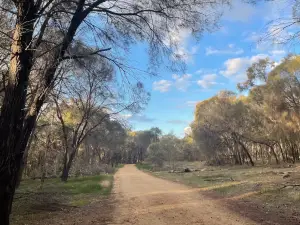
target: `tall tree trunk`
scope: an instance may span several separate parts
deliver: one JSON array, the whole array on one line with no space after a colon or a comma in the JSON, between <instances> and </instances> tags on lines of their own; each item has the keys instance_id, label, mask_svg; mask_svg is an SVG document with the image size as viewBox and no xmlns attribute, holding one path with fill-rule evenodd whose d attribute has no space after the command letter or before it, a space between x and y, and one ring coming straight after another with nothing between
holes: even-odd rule
<instances>
[{"instance_id":1,"label":"tall tree trunk","mask_svg":"<svg viewBox=\"0 0 300 225\"><path fill-rule=\"evenodd\" d=\"M36 119L33 119L35 120L30 122L34 123L31 125L33 126L32 131L27 130L31 133L27 133L28 137L28 142L25 148L25 150L21 161L20 170L18 175L16 187L18 188L21 182L23 174L23 172L26 167L28 155L29 150L34 136L30 134L33 134L35 130L35 123ZM27 129L29 128L28 126Z\"/></svg>"},{"instance_id":2,"label":"tall tree trunk","mask_svg":"<svg viewBox=\"0 0 300 225\"><path fill-rule=\"evenodd\" d=\"M297 144L294 144L295 154L296 161L299 161L299 153Z\"/></svg>"},{"instance_id":3,"label":"tall tree trunk","mask_svg":"<svg viewBox=\"0 0 300 225\"><path fill-rule=\"evenodd\" d=\"M33 33L33 26L35 22L35 8L33 0L29 1L16 1L16 8L17 18L11 48L11 55L8 82L5 90L5 94L1 108L0 127L0 131L1 135L0 140L0 223L4 225L9 225L9 216L11 212L12 203L14 195L21 163L28 139L24 133L25 103L26 99L29 75L32 67L32 52L30 46Z\"/></svg>"},{"instance_id":4,"label":"tall tree trunk","mask_svg":"<svg viewBox=\"0 0 300 225\"><path fill-rule=\"evenodd\" d=\"M282 157L283 162L286 162L286 160L282 147L280 141L278 144Z\"/></svg>"},{"instance_id":5,"label":"tall tree trunk","mask_svg":"<svg viewBox=\"0 0 300 225\"><path fill-rule=\"evenodd\" d=\"M41 96L37 96L34 102L33 112L29 112L29 118L25 118L25 106L29 75L31 71L33 55L32 48L33 33L37 15L36 14L39 4L35 4L35 0L25 0L21 1L15 1L17 15L11 50L10 70L9 72L8 83L5 89L5 94L1 109L0 126L0 211L0 219L1 225L8 225L11 208L17 182L25 149L32 130L36 121L36 117L44 103L45 99L53 84L53 79L57 68L69 45L73 39L77 29L86 16L88 15L89 11L83 12L84 0L79 1L74 15L71 21L68 31L65 36L61 46L53 55L53 59L52 67L47 69L44 75L44 80L40 80L43 88Z\"/></svg>"},{"instance_id":6,"label":"tall tree trunk","mask_svg":"<svg viewBox=\"0 0 300 225\"><path fill-rule=\"evenodd\" d=\"M69 172L70 168L68 168L67 164L64 164L64 165L61 177L61 181L66 182L68 180Z\"/></svg>"},{"instance_id":7,"label":"tall tree trunk","mask_svg":"<svg viewBox=\"0 0 300 225\"><path fill-rule=\"evenodd\" d=\"M72 150L70 155L66 157L65 157L63 169L61 177L61 179L64 183L65 182L67 181L69 177L69 173L74 159L78 148L76 147L74 147L70 150Z\"/></svg>"},{"instance_id":8,"label":"tall tree trunk","mask_svg":"<svg viewBox=\"0 0 300 225\"><path fill-rule=\"evenodd\" d=\"M262 162L262 164L266 163L264 162L264 158L263 149L261 145L259 143L260 155Z\"/></svg>"},{"instance_id":9,"label":"tall tree trunk","mask_svg":"<svg viewBox=\"0 0 300 225\"><path fill-rule=\"evenodd\" d=\"M293 144L289 145L291 146L292 155L293 159L292 157L292 161L294 164L296 160L296 156L294 146Z\"/></svg>"},{"instance_id":10,"label":"tall tree trunk","mask_svg":"<svg viewBox=\"0 0 300 225\"><path fill-rule=\"evenodd\" d=\"M239 148L237 141L234 140L234 150L237 156L238 164L241 165L242 165L242 160Z\"/></svg>"}]
</instances>

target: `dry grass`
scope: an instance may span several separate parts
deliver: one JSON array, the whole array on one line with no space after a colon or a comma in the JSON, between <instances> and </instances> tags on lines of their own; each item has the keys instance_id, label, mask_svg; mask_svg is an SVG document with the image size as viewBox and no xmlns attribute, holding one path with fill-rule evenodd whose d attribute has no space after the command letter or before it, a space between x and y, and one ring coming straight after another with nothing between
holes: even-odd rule
<instances>
[{"instance_id":1,"label":"dry grass","mask_svg":"<svg viewBox=\"0 0 300 225\"><path fill-rule=\"evenodd\" d=\"M234 201L246 201L261 206L267 211L274 211L278 210L289 213L292 215L297 214L300 206L300 187L288 186L290 184L300 184L300 165L262 166L258 166L254 167L244 166L207 167L200 163L195 163L193 164L186 164L181 165L181 168L187 167L199 170L191 173L170 173L167 171L153 172L154 175L162 178L181 183L197 188L207 194ZM290 173L290 177L284 179L282 175L286 173Z\"/></svg>"}]
</instances>

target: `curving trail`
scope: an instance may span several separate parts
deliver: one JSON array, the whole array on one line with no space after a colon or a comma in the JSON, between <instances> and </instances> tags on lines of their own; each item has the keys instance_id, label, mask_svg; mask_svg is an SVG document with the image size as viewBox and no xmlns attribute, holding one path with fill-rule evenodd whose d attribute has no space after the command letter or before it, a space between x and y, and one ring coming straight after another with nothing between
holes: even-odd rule
<instances>
[{"instance_id":1,"label":"curving trail","mask_svg":"<svg viewBox=\"0 0 300 225\"><path fill-rule=\"evenodd\" d=\"M200 194L196 190L183 185L171 182L154 177L139 170L133 165L126 165L120 169L115 176L114 193L116 201L112 222L108 224L119 225L129 225L133 224L138 225L190 225L255 225L256 223L233 212L221 206L217 201L209 199Z\"/></svg>"}]
</instances>

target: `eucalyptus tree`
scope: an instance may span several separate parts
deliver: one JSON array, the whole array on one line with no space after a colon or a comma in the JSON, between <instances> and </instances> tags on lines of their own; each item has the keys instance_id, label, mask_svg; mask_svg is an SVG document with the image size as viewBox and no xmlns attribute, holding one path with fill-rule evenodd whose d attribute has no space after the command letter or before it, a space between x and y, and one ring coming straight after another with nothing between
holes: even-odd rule
<instances>
[{"instance_id":1,"label":"eucalyptus tree","mask_svg":"<svg viewBox=\"0 0 300 225\"><path fill-rule=\"evenodd\" d=\"M225 91L220 93L220 94L197 104L195 115L195 119L193 122L192 127L194 139L201 144L203 148L207 148L208 156L216 156L214 160L220 161L221 158L224 161L234 158L235 162L242 163L247 159L253 167L254 163L251 154L245 142L245 136L247 136L248 130L251 123L251 109L244 103L242 99L237 98L233 93Z\"/></svg>"},{"instance_id":2,"label":"eucalyptus tree","mask_svg":"<svg viewBox=\"0 0 300 225\"><path fill-rule=\"evenodd\" d=\"M137 2L110 0L78 0L74 1L62 0L2 0L0 9L3 16L11 17L10 24L14 24L12 31L1 27L1 38L9 40L11 48L6 49L8 55L10 55L3 100L1 106L0 129L1 136L0 141L0 199L1 203L0 212L0 220L5 224L9 224L9 217L17 179L23 154L39 113L53 88L59 80L60 72L66 62L92 55L109 60L120 69L121 74L127 71L132 71L131 67L122 59L128 59L126 53L132 43L143 41L148 43L151 62L161 62L163 54L172 59L180 57L177 51L179 47L177 42L178 38L174 38L174 34L183 29L189 30L195 34L213 28L218 18L220 5L224 3L224 0L213 1L193 0L182 1L172 0L145 0Z\"/></svg>"},{"instance_id":3,"label":"eucalyptus tree","mask_svg":"<svg viewBox=\"0 0 300 225\"><path fill-rule=\"evenodd\" d=\"M250 91L249 97L252 103L253 109L261 113L261 121L264 121L264 130L259 131L258 129L256 133L260 133L260 142L265 144L270 147L275 158L276 158L276 154L274 150L274 146L277 148L281 155L282 161L290 160L288 155L292 155L292 161L299 160L299 152L298 151L299 139L297 134L300 128L299 126L300 86L299 77L300 65L299 56L287 56L280 65L269 67L274 64L268 60L268 64L264 63L267 60L263 60L251 66L248 71L248 80L244 83L240 85L246 87L245 83L251 83L253 84L247 87ZM252 69L258 66L262 69L259 72ZM261 82L262 73L264 77L268 78ZM290 153L285 154L286 150Z\"/></svg>"},{"instance_id":4,"label":"eucalyptus tree","mask_svg":"<svg viewBox=\"0 0 300 225\"><path fill-rule=\"evenodd\" d=\"M289 56L278 65L268 59L263 59L250 66L247 71L247 80L237 85L240 90L249 90L248 96L236 96L229 92L223 92L209 99L203 101L197 104L195 114L195 119L192 124L193 137L200 146L200 148L208 160L218 164L227 163L231 163L242 164L248 162L253 166L255 160L265 162L266 157L271 164L273 156L277 164L281 161L295 162L299 160L299 133L300 129L299 125L300 117L299 113L300 91L300 82L299 78L300 65L299 56Z\"/></svg>"},{"instance_id":5,"label":"eucalyptus tree","mask_svg":"<svg viewBox=\"0 0 300 225\"><path fill-rule=\"evenodd\" d=\"M100 60L93 57L88 58L75 63L74 68L71 74L65 76L61 82L54 90L53 99L57 113L57 117L61 124L63 134L62 138L64 145L64 162L62 175L61 177L63 181L66 181L75 156L86 137L114 115L126 110L133 113L138 111L147 103L148 97L148 93L144 91L143 85L139 83L135 86L131 86L131 96L126 96L126 99L120 97L122 93L118 87L118 83L112 66L108 63L106 59Z\"/></svg>"},{"instance_id":6,"label":"eucalyptus tree","mask_svg":"<svg viewBox=\"0 0 300 225\"><path fill-rule=\"evenodd\" d=\"M161 149L161 146L159 142L155 142L151 144L150 144L148 148L147 160L148 160L157 167L161 168L166 160L165 158L163 149Z\"/></svg>"},{"instance_id":7,"label":"eucalyptus tree","mask_svg":"<svg viewBox=\"0 0 300 225\"><path fill-rule=\"evenodd\" d=\"M152 142L158 142L162 134L162 130L160 128L156 127L152 127L150 130L152 137Z\"/></svg>"},{"instance_id":8,"label":"eucalyptus tree","mask_svg":"<svg viewBox=\"0 0 300 225\"><path fill-rule=\"evenodd\" d=\"M151 130L146 130L144 131L137 131L135 137L134 135L134 140L136 144L138 149L137 156L137 161L142 161L144 160L146 155L147 149L152 142L153 138L156 138L156 134L154 137Z\"/></svg>"},{"instance_id":9,"label":"eucalyptus tree","mask_svg":"<svg viewBox=\"0 0 300 225\"><path fill-rule=\"evenodd\" d=\"M88 135L87 139L86 144L91 146L99 159L99 163L110 164L113 166L119 163L123 163L124 161L123 153L122 151L126 141L127 137L126 129L124 125L118 121L107 118L107 119L90 134Z\"/></svg>"},{"instance_id":10,"label":"eucalyptus tree","mask_svg":"<svg viewBox=\"0 0 300 225\"><path fill-rule=\"evenodd\" d=\"M167 162L174 171L176 164L177 161L182 161L183 159L183 153L181 147L181 140L172 134L168 134L166 135L162 135L159 141L157 142L153 142L148 146L147 151L147 156L146 160L150 161L153 164L158 167L162 167L165 161L166 162Z\"/></svg>"},{"instance_id":11,"label":"eucalyptus tree","mask_svg":"<svg viewBox=\"0 0 300 225\"><path fill-rule=\"evenodd\" d=\"M192 137L188 136L187 136L180 140L180 148L183 154L183 159L187 161L198 161L202 159L202 157L200 149L196 142Z\"/></svg>"}]
</instances>

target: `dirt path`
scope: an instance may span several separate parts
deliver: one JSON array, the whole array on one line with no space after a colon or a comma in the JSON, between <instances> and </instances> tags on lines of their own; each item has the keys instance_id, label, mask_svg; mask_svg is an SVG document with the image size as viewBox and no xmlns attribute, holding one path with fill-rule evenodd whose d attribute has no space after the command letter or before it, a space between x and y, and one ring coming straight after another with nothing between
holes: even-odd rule
<instances>
[{"instance_id":1,"label":"dirt path","mask_svg":"<svg viewBox=\"0 0 300 225\"><path fill-rule=\"evenodd\" d=\"M186 224L190 225L194 224L203 225L253 225L257 223L248 219L243 218L239 215L221 206L218 201L210 199L201 195L194 189L178 184L157 178L140 171L133 165L127 165L118 171L115 177L114 193L116 202L112 225L120 224L125 225L133 224L138 225L171 225L178 224L182 225Z\"/></svg>"}]
</instances>

